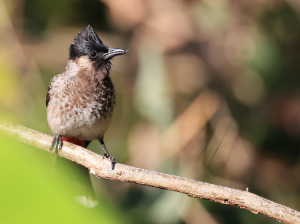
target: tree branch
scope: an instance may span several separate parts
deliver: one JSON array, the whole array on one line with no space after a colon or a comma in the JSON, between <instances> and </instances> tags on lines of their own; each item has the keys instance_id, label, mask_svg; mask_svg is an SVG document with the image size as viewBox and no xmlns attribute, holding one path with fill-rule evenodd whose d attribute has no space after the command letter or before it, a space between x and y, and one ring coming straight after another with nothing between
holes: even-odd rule
<instances>
[{"instance_id":1,"label":"tree branch","mask_svg":"<svg viewBox=\"0 0 300 224\"><path fill-rule=\"evenodd\" d=\"M111 162L100 155L81 147L65 142L64 143L63 149L58 152L60 156L73 161L90 169L91 173L98 177L114 180L139 184L175 191L186 194L191 197L200 198L217 202L222 204L238 206L238 207L249 210L255 214L259 213L285 223L300 223L300 213L292 209L263 198L247 191L237 190L221 186L198 181L191 179L176 176L138 168L116 163L114 171L111 168ZM50 152L49 149L53 137L16 124L13 124L0 119L0 132L23 143L28 144L40 149Z\"/></svg>"}]
</instances>

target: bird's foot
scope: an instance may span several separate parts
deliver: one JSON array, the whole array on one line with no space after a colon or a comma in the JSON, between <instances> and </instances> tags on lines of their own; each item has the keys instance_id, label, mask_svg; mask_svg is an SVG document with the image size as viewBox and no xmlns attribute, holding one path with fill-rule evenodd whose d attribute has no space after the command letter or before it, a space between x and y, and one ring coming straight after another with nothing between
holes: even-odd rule
<instances>
[{"instance_id":1,"label":"bird's foot","mask_svg":"<svg viewBox=\"0 0 300 224\"><path fill-rule=\"evenodd\" d=\"M104 152L103 158L105 157L109 159L111 161L112 169L113 170L114 170L116 162L115 161L114 157L111 157L104 143L103 139L99 139L99 141L101 144L103 148Z\"/></svg>"},{"instance_id":2,"label":"bird's foot","mask_svg":"<svg viewBox=\"0 0 300 224\"><path fill-rule=\"evenodd\" d=\"M104 153L103 158L107 158L108 159L111 161L112 168L114 171L115 163L116 163L114 157L110 156L110 154L108 153Z\"/></svg>"},{"instance_id":3,"label":"bird's foot","mask_svg":"<svg viewBox=\"0 0 300 224\"><path fill-rule=\"evenodd\" d=\"M55 135L53 138L53 140L49 149L51 152L53 149L54 153L55 155L59 149L60 150L61 150L63 146L63 141L61 137L61 135Z\"/></svg>"}]
</instances>

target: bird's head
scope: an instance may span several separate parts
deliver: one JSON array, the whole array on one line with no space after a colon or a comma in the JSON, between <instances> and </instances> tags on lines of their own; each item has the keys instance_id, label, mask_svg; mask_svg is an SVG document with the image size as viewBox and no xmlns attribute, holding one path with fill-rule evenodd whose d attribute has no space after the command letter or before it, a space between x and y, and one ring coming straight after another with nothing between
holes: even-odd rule
<instances>
[{"instance_id":1,"label":"bird's head","mask_svg":"<svg viewBox=\"0 0 300 224\"><path fill-rule=\"evenodd\" d=\"M82 33L78 32L78 36L74 37L74 43L71 44L69 50L69 60L75 60L81 57L86 57L92 64L97 71L101 66L110 66L110 60L114 57L118 55L124 55L127 51L122 49L116 48L110 48L100 40L100 39L91 26L89 25L83 29Z\"/></svg>"}]
</instances>

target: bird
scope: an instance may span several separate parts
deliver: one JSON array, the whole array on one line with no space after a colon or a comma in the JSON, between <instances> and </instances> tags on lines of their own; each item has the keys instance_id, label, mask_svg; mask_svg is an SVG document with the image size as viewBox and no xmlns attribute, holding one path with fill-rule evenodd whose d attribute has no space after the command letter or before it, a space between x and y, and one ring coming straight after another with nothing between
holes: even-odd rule
<instances>
[{"instance_id":1,"label":"bird","mask_svg":"<svg viewBox=\"0 0 300 224\"><path fill-rule=\"evenodd\" d=\"M92 140L98 140L102 146L104 153L103 157L109 158L113 170L114 168L115 159L109 153L104 142L104 136L111 122L116 101L115 99L116 95L114 86L110 76L111 65L111 59L119 55L123 55L129 50L125 50L118 48L110 48L102 42L90 24L74 37L74 41L69 48L69 60L64 72L53 77L48 88L46 96L47 120L50 128L54 135L50 150L54 150L54 154L63 147L63 141L69 142L86 148Z\"/></svg>"}]
</instances>

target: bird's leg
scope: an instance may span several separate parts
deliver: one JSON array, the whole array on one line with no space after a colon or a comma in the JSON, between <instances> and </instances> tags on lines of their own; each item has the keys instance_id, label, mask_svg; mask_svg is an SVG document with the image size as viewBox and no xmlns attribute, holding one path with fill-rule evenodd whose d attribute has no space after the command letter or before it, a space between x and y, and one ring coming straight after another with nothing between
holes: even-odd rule
<instances>
[{"instance_id":1,"label":"bird's leg","mask_svg":"<svg viewBox=\"0 0 300 224\"><path fill-rule=\"evenodd\" d=\"M103 140L104 139L99 139L100 144L101 144L104 151L103 159L105 157L109 159L110 159L110 160L112 164L112 169L114 169L115 160L114 157L110 156L110 155L107 149Z\"/></svg>"},{"instance_id":2,"label":"bird's leg","mask_svg":"<svg viewBox=\"0 0 300 224\"><path fill-rule=\"evenodd\" d=\"M50 151L54 150L54 154L56 154L57 151L62 149L63 145L63 141L61 137L61 135L57 134L56 133L54 137L53 138L53 142L52 140L51 147L49 149Z\"/></svg>"}]
</instances>

